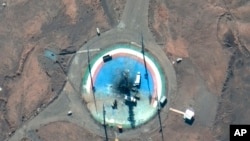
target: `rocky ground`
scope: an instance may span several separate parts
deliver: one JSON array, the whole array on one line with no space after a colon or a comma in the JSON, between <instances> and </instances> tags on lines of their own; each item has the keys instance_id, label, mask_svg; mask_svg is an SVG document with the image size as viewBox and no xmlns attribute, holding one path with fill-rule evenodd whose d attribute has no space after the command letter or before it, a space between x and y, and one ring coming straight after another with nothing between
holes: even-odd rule
<instances>
[{"instance_id":1,"label":"rocky ground","mask_svg":"<svg viewBox=\"0 0 250 141\"><path fill-rule=\"evenodd\" d=\"M1 50L0 55L2 58L0 61L0 85L3 89L0 93L0 141L7 137L9 133L13 132L20 126L35 115L44 108L57 97L64 85L66 77L68 65L73 55L71 53L75 51L87 41L91 38L96 35L96 27L100 28L101 32L108 30L110 26L106 17L101 3L97 0L79 1L81 0L44 1L14 0L7 0L7 7L0 7L0 14L1 19L0 24L0 42Z\"/></svg>"},{"instance_id":2,"label":"rocky ground","mask_svg":"<svg viewBox=\"0 0 250 141\"><path fill-rule=\"evenodd\" d=\"M250 35L248 26L249 22L248 10L249 8L249 2L244 0L238 1L234 0L216 1L211 0L207 1L201 1L197 2L192 0L185 1L185 5L182 1L174 1L170 0L162 2L158 0L151 0L151 12L149 15L149 26L154 35L158 44L165 48L166 54L173 59L180 57L184 58L185 62L185 67L181 66L176 67L177 78L179 81L179 89L177 94L181 91L195 95L195 88L194 77L201 76L210 92L217 96L219 100L216 117L212 127L209 128L202 126L191 129L186 127L180 128L179 124L175 125L168 122L169 127L180 134L179 138L171 131L167 128L168 139L173 140L221 140L225 141L229 140L229 124L246 124L250 122L248 117L249 113L249 97L248 93L249 87L249 39L246 38ZM185 100L175 100L185 104ZM186 86L182 85L191 81L192 85L185 84ZM196 74L194 76L190 75L190 71ZM193 66L191 70L188 66ZM197 135L191 132L199 133Z\"/></svg>"}]
</instances>

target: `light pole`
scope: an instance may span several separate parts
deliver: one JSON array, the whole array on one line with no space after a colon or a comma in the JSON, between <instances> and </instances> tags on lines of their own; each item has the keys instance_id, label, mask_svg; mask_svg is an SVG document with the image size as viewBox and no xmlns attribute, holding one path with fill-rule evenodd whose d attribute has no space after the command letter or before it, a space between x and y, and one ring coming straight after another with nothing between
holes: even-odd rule
<instances>
[{"instance_id":1,"label":"light pole","mask_svg":"<svg viewBox=\"0 0 250 141\"><path fill-rule=\"evenodd\" d=\"M148 79L147 65L146 64L145 56L144 52L145 54L145 49L143 40L143 36L141 32L141 42L142 50L141 51L143 55L143 58L145 70L145 78Z\"/></svg>"},{"instance_id":2,"label":"light pole","mask_svg":"<svg viewBox=\"0 0 250 141\"><path fill-rule=\"evenodd\" d=\"M95 108L97 113L97 108L95 94L95 87L94 87L92 75L91 70L90 62L89 51L89 47L87 47L87 51L88 61L88 68L90 76L91 82L92 91L94 102Z\"/></svg>"},{"instance_id":3,"label":"light pole","mask_svg":"<svg viewBox=\"0 0 250 141\"><path fill-rule=\"evenodd\" d=\"M149 82L148 75L147 66L145 58L145 49L143 37L143 35L141 32L141 44L142 50L141 50L143 57L145 71L145 75L144 76L147 81L148 88L149 94L148 93L149 103L151 103L152 95L151 97Z\"/></svg>"},{"instance_id":4,"label":"light pole","mask_svg":"<svg viewBox=\"0 0 250 141\"><path fill-rule=\"evenodd\" d=\"M162 136L162 141L164 141L163 129L162 126L160 112L161 110L161 106L159 102L158 97L156 97L157 99L156 98L157 102L157 109L158 117L160 126L161 138Z\"/></svg>"},{"instance_id":5,"label":"light pole","mask_svg":"<svg viewBox=\"0 0 250 141\"><path fill-rule=\"evenodd\" d=\"M106 124L105 115L106 113L105 108L103 103L103 125L105 133L105 138L106 136L105 140L108 141L108 137L107 133Z\"/></svg>"}]
</instances>

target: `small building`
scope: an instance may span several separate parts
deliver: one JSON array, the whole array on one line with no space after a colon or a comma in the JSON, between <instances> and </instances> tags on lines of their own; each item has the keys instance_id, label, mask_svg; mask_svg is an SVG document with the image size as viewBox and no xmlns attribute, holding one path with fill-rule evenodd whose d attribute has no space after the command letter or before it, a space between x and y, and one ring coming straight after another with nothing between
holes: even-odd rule
<instances>
[{"instance_id":1,"label":"small building","mask_svg":"<svg viewBox=\"0 0 250 141\"><path fill-rule=\"evenodd\" d=\"M184 112L183 118L186 120L192 121L194 118L195 114L193 110L189 108L190 109L186 109L185 114Z\"/></svg>"}]
</instances>

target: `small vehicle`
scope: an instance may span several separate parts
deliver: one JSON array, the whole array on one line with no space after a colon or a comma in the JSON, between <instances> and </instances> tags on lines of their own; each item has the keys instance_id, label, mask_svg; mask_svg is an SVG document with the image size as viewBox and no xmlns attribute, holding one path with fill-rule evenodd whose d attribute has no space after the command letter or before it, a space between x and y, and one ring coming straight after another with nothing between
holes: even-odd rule
<instances>
[{"instance_id":1,"label":"small vehicle","mask_svg":"<svg viewBox=\"0 0 250 141\"><path fill-rule=\"evenodd\" d=\"M132 86L138 87L139 89L141 81L141 76L140 72L137 72L136 78L134 82L134 85Z\"/></svg>"},{"instance_id":2,"label":"small vehicle","mask_svg":"<svg viewBox=\"0 0 250 141\"><path fill-rule=\"evenodd\" d=\"M70 116L72 115L72 111L68 111L67 115Z\"/></svg>"},{"instance_id":3,"label":"small vehicle","mask_svg":"<svg viewBox=\"0 0 250 141\"><path fill-rule=\"evenodd\" d=\"M176 63L181 63L182 62L182 58L177 58L176 61Z\"/></svg>"},{"instance_id":4,"label":"small vehicle","mask_svg":"<svg viewBox=\"0 0 250 141\"><path fill-rule=\"evenodd\" d=\"M160 105L162 108L166 105L167 101L167 100L166 96L162 96L160 100Z\"/></svg>"},{"instance_id":5,"label":"small vehicle","mask_svg":"<svg viewBox=\"0 0 250 141\"><path fill-rule=\"evenodd\" d=\"M96 28L97 35L100 36L100 32L99 28Z\"/></svg>"}]
</instances>

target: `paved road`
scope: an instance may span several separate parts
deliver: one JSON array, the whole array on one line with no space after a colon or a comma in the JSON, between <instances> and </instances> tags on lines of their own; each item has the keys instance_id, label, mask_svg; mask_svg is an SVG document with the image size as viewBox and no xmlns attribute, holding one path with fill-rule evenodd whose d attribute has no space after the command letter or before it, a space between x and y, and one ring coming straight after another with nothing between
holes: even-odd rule
<instances>
[{"instance_id":1,"label":"paved road","mask_svg":"<svg viewBox=\"0 0 250 141\"><path fill-rule=\"evenodd\" d=\"M88 111L86 107L82 102L81 93L81 83L85 68L82 66L87 66L87 62L81 60L87 60L87 56L83 53L78 53L80 54L76 54L71 64L70 69L68 75L68 81L62 92L56 100L37 116L26 123L19 129L15 133L9 140L12 141L16 141L20 139L25 136L28 136L35 140L37 140L36 136L31 136L30 133L34 130L45 124L56 121L68 121L74 123L83 127L94 133L104 137L104 132L102 127L96 124L90 116ZM168 77L166 77L166 80L172 83L168 83L168 94L174 94L176 91L176 79L174 70L171 63L168 59L165 54L161 49L155 42L151 33L148 27L148 12L149 0L127 0L125 8L121 21L116 28L101 34L101 36L97 36L93 38L79 50L83 52L87 48L95 49L100 48L104 48L116 43L123 42L128 42L126 43L135 42L141 45L141 33L143 34L145 46L150 53L154 55L159 62L163 66L163 70ZM118 134L119 138L136 138L149 135L149 133L159 130L159 124L157 116L144 126L124 133L119 135ZM162 119L166 118L167 108L165 108L162 113ZM68 118L67 114L68 109L73 111L73 116L69 117ZM111 129L108 132L109 137L114 137L114 133ZM97 52L91 52L91 55L93 55Z\"/></svg>"},{"instance_id":2,"label":"paved road","mask_svg":"<svg viewBox=\"0 0 250 141\"><path fill-rule=\"evenodd\" d=\"M148 16L149 0L127 0L125 8L120 22L117 27L122 29L125 28L132 31L137 32L140 36L141 32L145 37L147 40L154 41L154 39L148 27Z\"/></svg>"},{"instance_id":3,"label":"paved road","mask_svg":"<svg viewBox=\"0 0 250 141\"><path fill-rule=\"evenodd\" d=\"M126 6L125 7L124 12L122 16L120 24L118 26L122 24L125 24L126 29L133 29L140 30L140 27L147 27L146 22L147 24L148 7L149 0L127 0Z\"/></svg>"}]
</instances>

